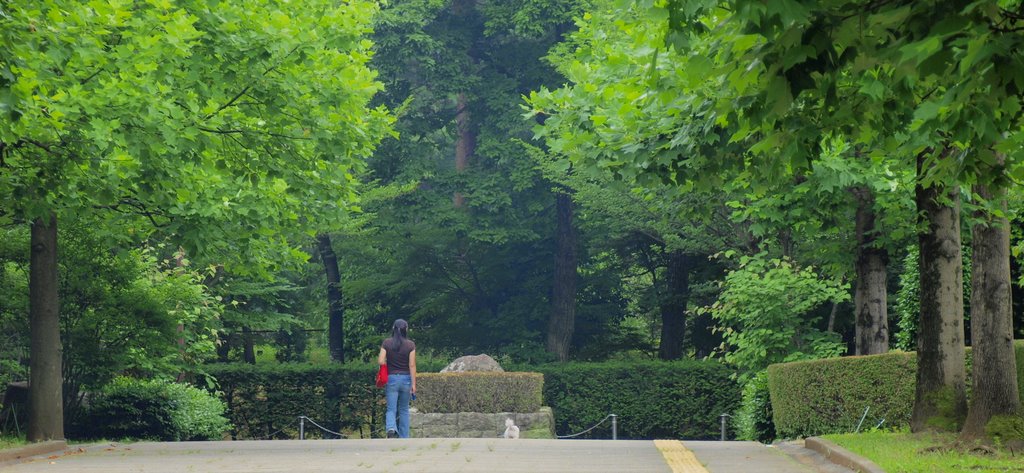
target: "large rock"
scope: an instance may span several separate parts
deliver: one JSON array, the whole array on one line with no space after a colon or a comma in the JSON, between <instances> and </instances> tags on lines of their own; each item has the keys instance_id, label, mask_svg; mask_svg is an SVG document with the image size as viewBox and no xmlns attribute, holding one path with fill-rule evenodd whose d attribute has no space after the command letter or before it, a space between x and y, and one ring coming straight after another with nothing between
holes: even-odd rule
<instances>
[{"instance_id":1,"label":"large rock","mask_svg":"<svg viewBox=\"0 0 1024 473\"><path fill-rule=\"evenodd\" d=\"M460 357L456 359L441 371L441 373L452 372L504 372L504 369L491 357L485 354L466 356Z\"/></svg>"}]
</instances>

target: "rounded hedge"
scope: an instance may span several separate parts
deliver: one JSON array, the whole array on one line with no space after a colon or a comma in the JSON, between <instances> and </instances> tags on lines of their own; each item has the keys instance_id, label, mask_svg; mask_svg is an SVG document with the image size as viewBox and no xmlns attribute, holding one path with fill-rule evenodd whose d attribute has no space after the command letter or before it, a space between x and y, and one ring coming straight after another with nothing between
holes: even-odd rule
<instances>
[{"instance_id":1,"label":"rounded hedge","mask_svg":"<svg viewBox=\"0 0 1024 473\"><path fill-rule=\"evenodd\" d=\"M188 385L154 380L142 380L120 377L108 384L90 404L87 415L88 422L80 427L80 435L87 438L125 438L170 441L189 440L220 440L231 426L224 414L226 408L224 402L205 391Z\"/></svg>"}]
</instances>

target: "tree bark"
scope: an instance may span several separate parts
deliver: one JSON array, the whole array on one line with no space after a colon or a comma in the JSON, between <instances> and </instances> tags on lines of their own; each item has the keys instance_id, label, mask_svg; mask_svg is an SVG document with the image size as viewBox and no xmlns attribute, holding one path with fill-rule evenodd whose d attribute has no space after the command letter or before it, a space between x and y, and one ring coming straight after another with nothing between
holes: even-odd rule
<instances>
[{"instance_id":1,"label":"tree bark","mask_svg":"<svg viewBox=\"0 0 1024 473\"><path fill-rule=\"evenodd\" d=\"M344 310L340 278L340 272L336 254L333 249L332 243L328 234L319 234L317 238L320 255L325 270L327 283L328 318L328 342L331 359L340 362L344 362Z\"/></svg>"},{"instance_id":2,"label":"tree bark","mask_svg":"<svg viewBox=\"0 0 1024 473\"><path fill-rule=\"evenodd\" d=\"M888 255L886 250L876 246L877 232L875 228L876 220L874 209L875 198L867 187L858 187L852 190L857 199L855 230L857 241L856 282L854 299L855 309L855 327L856 355L864 355L884 353L889 350L889 336L887 306L887 274L886 270Z\"/></svg>"},{"instance_id":3,"label":"tree bark","mask_svg":"<svg viewBox=\"0 0 1024 473\"><path fill-rule=\"evenodd\" d=\"M458 132L455 153L455 169L457 174L464 173L468 166L469 159L475 151L476 141L476 136L472 129L468 103L465 93L459 93L457 99L457 104L456 123ZM465 199L461 192L455 192L453 198L454 206L461 209L465 204Z\"/></svg>"},{"instance_id":4,"label":"tree bark","mask_svg":"<svg viewBox=\"0 0 1024 473\"><path fill-rule=\"evenodd\" d=\"M1010 262L1010 227L1006 218L980 210L974 214L981 221L973 226L971 313L971 330L973 363L972 370L972 397L960 439L968 440L985 436L985 426L994 415L1008 415L1019 411L1021 405L1018 391L1016 362L1013 345ZM973 191L984 199L999 203L1004 216L1008 210L1003 189L996 191L985 185L976 185Z\"/></svg>"},{"instance_id":5,"label":"tree bark","mask_svg":"<svg viewBox=\"0 0 1024 473\"><path fill-rule=\"evenodd\" d=\"M249 327L242 327L243 336L242 334L243 350L243 362L250 364L255 364L256 362L254 347L254 342L252 332Z\"/></svg>"},{"instance_id":6,"label":"tree bark","mask_svg":"<svg viewBox=\"0 0 1024 473\"><path fill-rule=\"evenodd\" d=\"M29 424L26 439L33 442L64 439L63 409L62 350L60 335L58 289L57 240L57 221L53 214L47 218L35 220L31 226L30 244L31 248L29 296L30 340Z\"/></svg>"},{"instance_id":7,"label":"tree bark","mask_svg":"<svg viewBox=\"0 0 1024 473\"><path fill-rule=\"evenodd\" d=\"M686 316L686 310L689 294L689 260L686 254L673 252L668 255L665 283L665 292L661 300L660 309L662 319L661 340L659 348L659 358L666 360L676 360L682 358L684 345Z\"/></svg>"},{"instance_id":8,"label":"tree bark","mask_svg":"<svg viewBox=\"0 0 1024 473\"><path fill-rule=\"evenodd\" d=\"M571 196L566 193L556 193L557 226L556 231L556 246L552 300L552 309L549 321L546 347L549 352L554 354L559 361L567 361L574 329L575 309L577 285L577 244L573 220L574 211Z\"/></svg>"},{"instance_id":9,"label":"tree bark","mask_svg":"<svg viewBox=\"0 0 1024 473\"><path fill-rule=\"evenodd\" d=\"M912 431L959 429L966 410L963 312L963 293L959 195L956 188L946 188L937 182L926 188L919 182L916 188L916 200L920 222L927 230L919 234L920 312L918 335L916 390L911 422ZM923 157L918 157L918 176L922 175ZM950 203L945 203L941 197L946 197Z\"/></svg>"}]
</instances>

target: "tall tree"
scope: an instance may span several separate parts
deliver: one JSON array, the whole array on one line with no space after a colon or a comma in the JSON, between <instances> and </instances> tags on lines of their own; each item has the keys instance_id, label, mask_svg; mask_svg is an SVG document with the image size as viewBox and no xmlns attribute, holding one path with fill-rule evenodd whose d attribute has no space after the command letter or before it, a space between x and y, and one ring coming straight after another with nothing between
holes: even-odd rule
<instances>
[{"instance_id":1,"label":"tall tree","mask_svg":"<svg viewBox=\"0 0 1024 473\"><path fill-rule=\"evenodd\" d=\"M576 146L577 166L595 166L640 183L659 178L697 186L705 176L753 163L769 182L781 172L815 165L821 153L821 143L831 134L845 137L879 163L918 171L918 185L928 196L918 199L928 230L946 232L954 223L948 209L954 203L945 192L978 179L989 181L994 173L985 167L996 151L1008 152L1008 162L1015 163L1020 159L1021 100L1019 79L1022 66L1017 2L893 2L848 1L825 4L810 1L764 2L738 0L726 2L644 2L603 17L596 15L581 28L604 47L586 49L570 69L574 86L536 102L538 114L551 102L560 115L554 124L581 123L595 131L574 139L557 135L556 146ZM925 413L942 396L949 412L916 425L957 426L963 414L958 385L963 337L949 332L958 328L932 310L922 322L949 326L929 333L936 355L925 355L918 365L921 387L915 402ZM952 283L960 280L957 264L947 264L940 279ZM924 235L922 245L959 242L939 235ZM627 59L622 55L629 50L648 54L646 63ZM922 280L922 291L938 290L931 280ZM623 12L635 12L642 20L629 22ZM600 64L593 60L601 56L615 59ZM921 299L942 295L930 292Z\"/></svg>"},{"instance_id":2,"label":"tall tree","mask_svg":"<svg viewBox=\"0 0 1024 473\"><path fill-rule=\"evenodd\" d=\"M851 188L857 202L855 221L855 233L857 241L856 272L856 285L854 291L856 354L863 355L885 353L889 348L889 337L887 303L887 267L888 255L884 247L879 247L874 205L876 201L871 190L865 186Z\"/></svg>"},{"instance_id":3,"label":"tall tree","mask_svg":"<svg viewBox=\"0 0 1024 473\"><path fill-rule=\"evenodd\" d=\"M917 351L918 365L915 400L911 421L912 431L932 429L952 430L959 426L966 412L963 312L963 292L959 192L936 184L926 188L922 183L917 189L917 205L921 216L919 223L924 229L919 235L920 313Z\"/></svg>"},{"instance_id":4,"label":"tall tree","mask_svg":"<svg viewBox=\"0 0 1024 473\"><path fill-rule=\"evenodd\" d=\"M29 290L30 338L30 369L31 381L29 393L30 422L26 436L31 441L38 441L64 438L62 382L62 359L60 329L58 313L59 306L57 294L58 287L57 274L57 219L52 213L48 218L37 218L31 225L31 249Z\"/></svg>"},{"instance_id":5,"label":"tall tree","mask_svg":"<svg viewBox=\"0 0 1024 473\"><path fill-rule=\"evenodd\" d=\"M566 192L556 194L556 245L554 263L554 277L552 293L551 313L548 323L546 348L557 357L558 361L568 361L570 344L574 332L577 288L577 241L573 215L574 207L571 196Z\"/></svg>"},{"instance_id":6,"label":"tall tree","mask_svg":"<svg viewBox=\"0 0 1024 473\"><path fill-rule=\"evenodd\" d=\"M682 358L686 331L686 318L689 287L690 257L683 252L678 251L667 254L666 281L665 285L667 289L665 296L661 302L662 320L661 339L659 347L659 358L666 360L676 360Z\"/></svg>"},{"instance_id":7,"label":"tall tree","mask_svg":"<svg viewBox=\"0 0 1024 473\"><path fill-rule=\"evenodd\" d=\"M1013 345L1012 309L1010 279L1010 224L1006 217L1007 209L1004 184L982 182L974 186L975 194L986 201L994 203L996 207L993 211L977 210L975 216L979 221L972 226L972 262L971 333L974 358L972 373L973 394L961 436L970 439L984 437L987 423L993 416L1020 412L1021 406L1018 388L1017 370L1006 370L1016 364ZM1000 154L994 166L999 167L1005 164L1005 158Z\"/></svg>"},{"instance_id":8,"label":"tall tree","mask_svg":"<svg viewBox=\"0 0 1024 473\"><path fill-rule=\"evenodd\" d=\"M319 253L324 269L327 283L326 290L328 309L328 327L327 331L329 352L333 361L344 362L344 302L342 298L341 278L337 256L334 250L330 236L324 232L317 236Z\"/></svg>"},{"instance_id":9,"label":"tall tree","mask_svg":"<svg viewBox=\"0 0 1024 473\"><path fill-rule=\"evenodd\" d=\"M130 226L130 234L171 236L194 258L214 258L231 270L258 273L285 259L302 257L286 237L304 235L316 222L350 206L356 197L351 176L389 127L386 111L369 109L368 102L379 86L366 66L369 44L363 39L376 6L369 2L315 2L300 9L258 0L241 3L186 1L175 4L127 4L49 0L9 2L0 21L0 149L0 204L15 221L26 222L108 212L111 218L135 219L141 213L149 222ZM56 407L34 402L30 414L34 441L63 436L46 418ZM32 350L43 364L59 366L59 344L33 337ZM53 301L36 306L29 316L46 328L58 324ZM58 383L60 370L44 369L31 372L33 389L46 389ZM44 286L34 286L32 300L52 296L35 293ZM55 271L55 266L43 265L31 271ZM40 243L55 249L53 239Z\"/></svg>"},{"instance_id":10,"label":"tall tree","mask_svg":"<svg viewBox=\"0 0 1024 473\"><path fill-rule=\"evenodd\" d=\"M387 327L385 318L410 318L424 344L447 345L464 352L503 349L516 359L552 359L546 351L547 329L553 302L554 253L558 247L556 193L537 171L521 141L530 139L529 123L521 121L520 96L539 85L558 79L552 68L540 58L560 39L558 29L571 25L570 0L490 2L459 0L405 0L390 3L382 10L375 37L379 49L373 61L387 87L380 100L401 111L396 127L401 138L384 144L374 156L369 177L385 184L415 182L415 189L366 208L378 217L359 241L337 242L340 258L354 262L347 292L356 305L380 308L367 316L372 324ZM553 13L546 5L561 5L566 8ZM546 6L538 9L526 8L527 3Z\"/></svg>"}]
</instances>

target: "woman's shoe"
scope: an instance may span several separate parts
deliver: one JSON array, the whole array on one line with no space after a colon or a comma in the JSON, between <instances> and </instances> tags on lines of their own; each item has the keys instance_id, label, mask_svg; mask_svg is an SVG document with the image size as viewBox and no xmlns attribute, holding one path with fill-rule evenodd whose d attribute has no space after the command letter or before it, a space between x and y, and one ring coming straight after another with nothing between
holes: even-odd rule
<instances>
[{"instance_id":1,"label":"woman's shoe","mask_svg":"<svg viewBox=\"0 0 1024 473\"><path fill-rule=\"evenodd\" d=\"M386 434L387 438L398 438L399 436L396 430L388 430Z\"/></svg>"}]
</instances>

